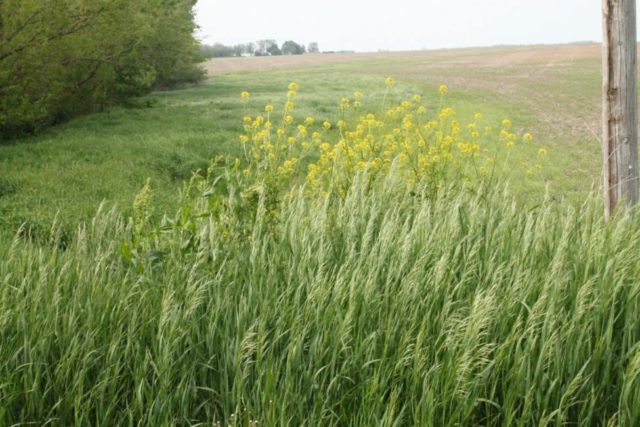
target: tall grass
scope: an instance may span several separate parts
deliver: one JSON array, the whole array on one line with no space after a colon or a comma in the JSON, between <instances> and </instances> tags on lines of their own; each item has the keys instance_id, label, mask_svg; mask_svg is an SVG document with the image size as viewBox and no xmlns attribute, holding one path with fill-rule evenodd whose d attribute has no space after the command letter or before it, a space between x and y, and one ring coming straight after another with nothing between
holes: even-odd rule
<instances>
[{"instance_id":1,"label":"tall grass","mask_svg":"<svg viewBox=\"0 0 640 427\"><path fill-rule=\"evenodd\" d=\"M17 238L2 254L0 273L0 425L209 425L326 426L635 425L640 417L640 224L629 214L604 224L598 203L588 201L579 210L550 203L524 211L507 194L496 192L447 196L433 200L395 191L397 183L389 181L377 192L355 184L343 200L319 205L300 194L283 202L276 233L263 227L258 214L251 238L229 244L223 235L209 230L195 253L184 253L177 244L160 263L149 262L146 268L132 267L122 260L120 243L131 227L113 212L102 211L68 243L35 248Z\"/></svg>"}]
</instances>

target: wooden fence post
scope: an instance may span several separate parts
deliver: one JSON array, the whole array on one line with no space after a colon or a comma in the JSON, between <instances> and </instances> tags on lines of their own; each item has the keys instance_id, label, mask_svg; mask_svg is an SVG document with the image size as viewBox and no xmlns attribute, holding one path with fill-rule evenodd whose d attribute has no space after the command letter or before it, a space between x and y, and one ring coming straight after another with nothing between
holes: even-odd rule
<instances>
[{"instance_id":1,"label":"wooden fence post","mask_svg":"<svg viewBox=\"0 0 640 427\"><path fill-rule=\"evenodd\" d=\"M609 219L617 205L621 202L631 205L638 203L638 126L637 79L636 0L603 0L603 138L602 143L604 174L605 217Z\"/></svg>"}]
</instances>

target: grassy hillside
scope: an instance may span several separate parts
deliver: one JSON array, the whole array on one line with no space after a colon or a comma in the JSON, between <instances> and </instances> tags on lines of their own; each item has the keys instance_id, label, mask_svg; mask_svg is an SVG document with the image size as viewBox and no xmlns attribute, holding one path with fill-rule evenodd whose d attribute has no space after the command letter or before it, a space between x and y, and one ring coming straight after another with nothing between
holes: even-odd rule
<instances>
[{"instance_id":1,"label":"grassy hillside","mask_svg":"<svg viewBox=\"0 0 640 427\"><path fill-rule=\"evenodd\" d=\"M78 119L33 138L25 138L0 145L0 230L11 235L19 225L25 223L37 234L45 233L57 212L62 223L73 227L78 221L90 218L101 201L115 203L126 212L134 195L149 176L162 207L170 208L175 202L182 180L189 177L193 170L206 168L210 159L219 154L237 154L243 109L239 93L245 89L252 93L249 108L259 111L265 103L283 103L287 83L292 80L300 82L299 113L329 117L334 115L341 97L361 90L369 106L381 102L385 76L392 75L400 81L393 94L397 99L412 93L423 93L435 104L438 84L449 84L451 94L448 99L464 117L479 111L496 123L507 116L522 129L531 130L537 143L549 148L550 156L544 175L554 197L578 201L597 183L599 167L599 146L594 134L598 133L599 62L591 47L579 47L511 48L349 56L334 63L319 56L312 69L288 64L263 71L256 70L263 58L239 58L241 73L220 74L228 65L208 64L213 76L205 84L177 91L157 93L140 100L132 108L116 108L111 111ZM540 182L527 183L525 177L515 176L512 183L526 199L539 196L545 190Z\"/></svg>"},{"instance_id":2,"label":"grassy hillside","mask_svg":"<svg viewBox=\"0 0 640 427\"><path fill-rule=\"evenodd\" d=\"M304 68L294 66L214 75L205 85L151 95L134 106L80 119L44 134L0 147L0 260L0 425L281 426L633 426L640 417L640 227L636 212L623 212L605 223L599 196L585 196L597 176L599 154L588 127L595 126L598 75L589 50L573 57L550 50L513 48L374 56ZM545 150L550 150L542 174L527 174L522 164ZM190 175L220 153L240 158L217 161L205 175ZM507 167L495 175L482 168L499 161Z\"/></svg>"}]
</instances>

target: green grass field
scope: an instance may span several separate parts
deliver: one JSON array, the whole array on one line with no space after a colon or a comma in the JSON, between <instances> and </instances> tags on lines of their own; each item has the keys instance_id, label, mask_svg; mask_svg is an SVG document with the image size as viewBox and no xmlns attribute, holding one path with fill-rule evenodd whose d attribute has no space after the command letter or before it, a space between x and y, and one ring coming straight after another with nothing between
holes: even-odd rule
<instances>
[{"instance_id":1,"label":"green grass field","mask_svg":"<svg viewBox=\"0 0 640 427\"><path fill-rule=\"evenodd\" d=\"M225 62L209 64L212 77L204 85L148 95L131 106L80 118L37 136L0 144L0 425L103 426L528 426L636 426L640 417L640 225L637 211L625 210L606 223L597 187L599 172L598 116L599 70L593 45L468 50L380 55L308 66L278 65L228 74L214 71ZM218 163L209 176L189 178L217 155L242 156L244 149L239 140L246 107L253 116L267 104L282 104L290 81L299 82L295 116L335 123L325 138L337 140L336 120L340 98L361 90L365 106L380 104L389 74L399 79L389 98L399 101L420 92L429 111L439 107L439 83L449 85L448 103L455 107L461 123L480 111L491 124L510 117L516 131L532 131L535 140L514 153L506 173L490 181L445 182L426 179L411 188L399 154L383 172L352 172L346 154L329 165L329 186L315 189L311 180L270 164L273 152L290 161L295 141L282 151L264 138L250 139L247 162ZM541 146L550 151L542 176L527 177L519 163ZM467 178L464 167L451 163L453 172L441 176ZM439 130L453 134L453 125L442 118ZM415 134L398 132L401 147ZM317 143L324 156L340 152ZM252 94L245 108L240 95L245 89ZM379 136L387 144L395 132L386 130ZM151 178L151 194L143 185ZM366 140L364 131L353 144Z\"/></svg>"},{"instance_id":2,"label":"green grass field","mask_svg":"<svg viewBox=\"0 0 640 427\"><path fill-rule=\"evenodd\" d=\"M74 120L35 137L0 144L0 230L5 234L13 234L19 225L25 224L36 234L46 233L54 216L73 230L78 221L90 219L102 200L128 213L133 197L149 177L161 207L172 211L182 181L197 169L205 169L215 155L238 154L243 111L239 93L245 89L253 93L249 108L258 113L265 103L283 103L288 81L300 82L299 115L312 114L320 118L334 118L340 98L359 90L365 93L367 103L375 107L381 102L385 76L392 75L400 81L393 94L398 98L420 92L435 101L439 83L447 83L450 88L449 102L457 108L461 116L469 116L477 111L483 112L488 121L496 123L508 116L519 129L533 131L537 143L548 148L551 154L542 180L532 180L516 175L511 182L525 200L539 198L547 182L554 198L579 202L598 182L600 166L599 144L593 132L598 133L599 57L571 59L571 55L555 57L551 46L534 55L535 60L517 58L532 49L519 48L448 51L425 58L419 54L319 65L309 68L293 68L217 75L200 86L169 92L156 93L137 102L138 108L119 108ZM509 64L500 59L514 57Z\"/></svg>"}]
</instances>

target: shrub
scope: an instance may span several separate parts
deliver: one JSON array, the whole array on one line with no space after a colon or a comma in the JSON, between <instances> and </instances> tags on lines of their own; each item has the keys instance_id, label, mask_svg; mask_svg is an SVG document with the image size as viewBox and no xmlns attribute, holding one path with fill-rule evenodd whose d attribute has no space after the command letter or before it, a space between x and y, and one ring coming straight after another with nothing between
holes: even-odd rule
<instances>
[{"instance_id":1,"label":"shrub","mask_svg":"<svg viewBox=\"0 0 640 427\"><path fill-rule=\"evenodd\" d=\"M167 87L184 81L197 81L203 77L203 72L193 62L198 49L193 35L194 25L192 11L195 2L191 0L98 1L78 0L4 0L0 5L0 139L12 137L25 132L31 132L80 114L96 110L119 103L128 98L144 94L157 87Z\"/></svg>"}]
</instances>

